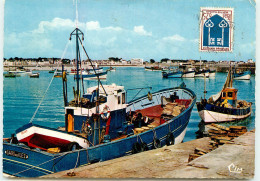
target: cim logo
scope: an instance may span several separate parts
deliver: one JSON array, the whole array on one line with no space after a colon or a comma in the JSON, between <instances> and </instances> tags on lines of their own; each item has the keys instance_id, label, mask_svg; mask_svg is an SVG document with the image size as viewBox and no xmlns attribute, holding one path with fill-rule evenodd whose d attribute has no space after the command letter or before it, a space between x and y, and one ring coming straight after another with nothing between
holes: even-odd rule
<instances>
[{"instance_id":1,"label":"cim logo","mask_svg":"<svg viewBox=\"0 0 260 181\"><path fill-rule=\"evenodd\" d=\"M200 33L200 51L214 51L219 52L228 51L232 51L233 31L233 9L231 8L201 8L201 12Z\"/></svg>"},{"instance_id":2,"label":"cim logo","mask_svg":"<svg viewBox=\"0 0 260 181\"><path fill-rule=\"evenodd\" d=\"M238 167L236 165L235 166L233 162L232 164L231 164L228 166L229 172L234 173L242 173L243 169Z\"/></svg>"}]
</instances>

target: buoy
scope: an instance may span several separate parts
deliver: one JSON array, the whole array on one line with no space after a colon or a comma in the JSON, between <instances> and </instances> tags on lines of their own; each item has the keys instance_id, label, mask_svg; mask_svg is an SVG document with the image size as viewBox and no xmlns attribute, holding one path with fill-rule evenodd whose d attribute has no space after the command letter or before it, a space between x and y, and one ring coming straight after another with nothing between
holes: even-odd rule
<instances>
[{"instance_id":1,"label":"buoy","mask_svg":"<svg viewBox=\"0 0 260 181\"><path fill-rule=\"evenodd\" d=\"M105 105L101 113L101 115L102 119L107 120L110 116L110 111L108 110L110 110L108 106L106 105ZM105 115L106 113L106 117Z\"/></svg>"}]
</instances>

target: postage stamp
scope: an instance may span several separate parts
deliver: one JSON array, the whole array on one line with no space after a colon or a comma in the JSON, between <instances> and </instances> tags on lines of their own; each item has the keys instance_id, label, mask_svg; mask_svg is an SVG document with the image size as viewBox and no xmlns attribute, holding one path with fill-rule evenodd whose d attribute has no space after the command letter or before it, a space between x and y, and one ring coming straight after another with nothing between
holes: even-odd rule
<instances>
[{"instance_id":1,"label":"postage stamp","mask_svg":"<svg viewBox=\"0 0 260 181\"><path fill-rule=\"evenodd\" d=\"M231 52L233 48L232 43L233 45L233 27L234 9L232 8L206 8L202 7L200 13L200 47L200 51L229 52Z\"/></svg>"}]
</instances>

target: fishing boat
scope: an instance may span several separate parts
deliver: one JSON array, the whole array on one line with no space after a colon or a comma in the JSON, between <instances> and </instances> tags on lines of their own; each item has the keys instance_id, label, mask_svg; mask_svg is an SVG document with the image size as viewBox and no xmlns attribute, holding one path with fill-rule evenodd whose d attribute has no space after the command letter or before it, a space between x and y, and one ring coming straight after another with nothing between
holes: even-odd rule
<instances>
[{"instance_id":1,"label":"fishing boat","mask_svg":"<svg viewBox=\"0 0 260 181\"><path fill-rule=\"evenodd\" d=\"M76 75L77 73L77 69L75 68L71 68L71 70L69 74ZM79 70L79 74L81 74L81 71L84 71L84 68L80 69Z\"/></svg>"},{"instance_id":2,"label":"fishing boat","mask_svg":"<svg viewBox=\"0 0 260 181\"><path fill-rule=\"evenodd\" d=\"M196 78L200 77L204 77L208 78L209 76L209 71L210 73L209 69L198 69L200 70L196 71L194 77L198 77Z\"/></svg>"},{"instance_id":3,"label":"fishing boat","mask_svg":"<svg viewBox=\"0 0 260 181\"><path fill-rule=\"evenodd\" d=\"M49 73L53 73L57 70L53 69L49 71Z\"/></svg>"},{"instance_id":4,"label":"fishing boat","mask_svg":"<svg viewBox=\"0 0 260 181\"><path fill-rule=\"evenodd\" d=\"M215 77L216 73L216 70L209 70L209 77L211 77L211 78Z\"/></svg>"},{"instance_id":5,"label":"fishing boat","mask_svg":"<svg viewBox=\"0 0 260 181\"><path fill-rule=\"evenodd\" d=\"M154 66L152 67L145 67L145 70L148 71L162 71L162 68L158 66Z\"/></svg>"},{"instance_id":6,"label":"fishing boat","mask_svg":"<svg viewBox=\"0 0 260 181\"><path fill-rule=\"evenodd\" d=\"M207 100L205 98L205 94L203 99L199 102L197 102L197 108L200 116L202 120L206 123L212 123L227 122L239 120L244 119L250 116L252 111L252 103L244 100L237 100L237 96L238 90L232 87L233 83L233 74L231 69L230 69L225 83L221 91L217 94L212 96ZM206 91L203 92L206 93Z\"/></svg>"},{"instance_id":7,"label":"fishing boat","mask_svg":"<svg viewBox=\"0 0 260 181\"><path fill-rule=\"evenodd\" d=\"M40 73L36 72L38 73L33 73L29 74L29 77L32 78L39 78Z\"/></svg>"},{"instance_id":8,"label":"fishing boat","mask_svg":"<svg viewBox=\"0 0 260 181\"><path fill-rule=\"evenodd\" d=\"M9 71L9 73L14 73L12 74L21 75L19 76L24 75L26 74L26 71L22 70L16 70L12 71Z\"/></svg>"},{"instance_id":9,"label":"fishing boat","mask_svg":"<svg viewBox=\"0 0 260 181\"><path fill-rule=\"evenodd\" d=\"M81 72L83 73L79 74L79 77L78 75L79 79L89 80L98 79L98 78L101 79L106 79L107 77L107 71L103 71L103 69L102 69L98 71L93 72L95 71L91 71L85 70ZM77 76L77 75L75 75L74 77L76 80Z\"/></svg>"},{"instance_id":10,"label":"fishing boat","mask_svg":"<svg viewBox=\"0 0 260 181\"><path fill-rule=\"evenodd\" d=\"M168 71L163 71L162 74L163 78L182 78L183 72L181 71L176 67L169 67Z\"/></svg>"},{"instance_id":11,"label":"fishing boat","mask_svg":"<svg viewBox=\"0 0 260 181\"><path fill-rule=\"evenodd\" d=\"M187 71L183 71L182 79L183 78L194 78L195 74L195 69L193 68L188 68Z\"/></svg>"},{"instance_id":12,"label":"fishing boat","mask_svg":"<svg viewBox=\"0 0 260 181\"><path fill-rule=\"evenodd\" d=\"M63 73L59 71L55 71L54 76L56 78L61 78L63 74L61 74Z\"/></svg>"},{"instance_id":13,"label":"fishing boat","mask_svg":"<svg viewBox=\"0 0 260 181\"><path fill-rule=\"evenodd\" d=\"M9 73L5 73L4 76L4 77L9 78L14 78L20 76L20 75L13 73L7 72Z\"/></svg>"},{"instance_id":14,"label":"fishing boat","mask_svg":"<svg viewBox=\"0 0 260 181\"><path fill-rule=\"evenodd\" d=\"M115 67L111 67L107 70L110 71L116 71L116 68Z\"/></svg>"},{"instance_id":15,"label":"fishing boat","mask_svg":"<svg viewBox=\"0 0 260 181\"><path fill-rule=\"evenodd\" d=\"M234 80L250 80L251 76L251 71L246 71L242 72L234 72Z\"/></svg>"},{"instance_id":16,"label":"fishing boat","mask_svg":"<svg viewBox=\"0 0 260 181\"><path fill-rule=\"evenodd\" d=\"M74 98L70 101L68 101L66 72L62 72L63 91L65 110L65 127L60 127L55 129L39 125L33 123L33 116L29 123L17 129L16 134L12 134L10 138L5 138L3 145L3 172L10 175L20 177L36 177L61 171L75 168L81 166L141 152L167 145L181 143L185 135L192 109L196 101L196 96L194 92L183 85L177 87L156 91L127 102L127 92L123 86L119 86L115 84L107 85L103 85L98 76L98 85L89 88L84 93L84 83L80 89L79 76L76 77L76 90L74 90ZM76 28L70 35L70 41L74 34L76 38L76 51L77 75L79 75L79 42L82 47L92 66L92 64L82 43L84 35L80 29Z\"/></svg>"}]
</instances>

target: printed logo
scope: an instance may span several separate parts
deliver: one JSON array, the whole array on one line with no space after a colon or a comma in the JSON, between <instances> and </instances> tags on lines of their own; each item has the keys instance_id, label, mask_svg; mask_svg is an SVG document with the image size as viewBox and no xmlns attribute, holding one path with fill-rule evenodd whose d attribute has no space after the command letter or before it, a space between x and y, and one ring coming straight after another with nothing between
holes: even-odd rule
<instances>
[{"instance_id":1,"label":"printed logo","mask_svg":"<svg viewBox=\"0 0 260 181\"><path fill-rule=\"evenodd\" d=\"M200 51L226 52L231 52L232 50L233 34L233 9L231 8L201 8L200 27Z\"/></svg>"},{"instance_id":2,"label":"printed logo","mask_svg":"<svg viewBox=\"0 0 260 181\"><path fill-rule=\"evenodd\" d=\"M240 168L239 168L232 163L233 164L231 164L228 166L229 172L234 173L242 173L242 170L244 169Z\"/></svg>"}]
</instances>

